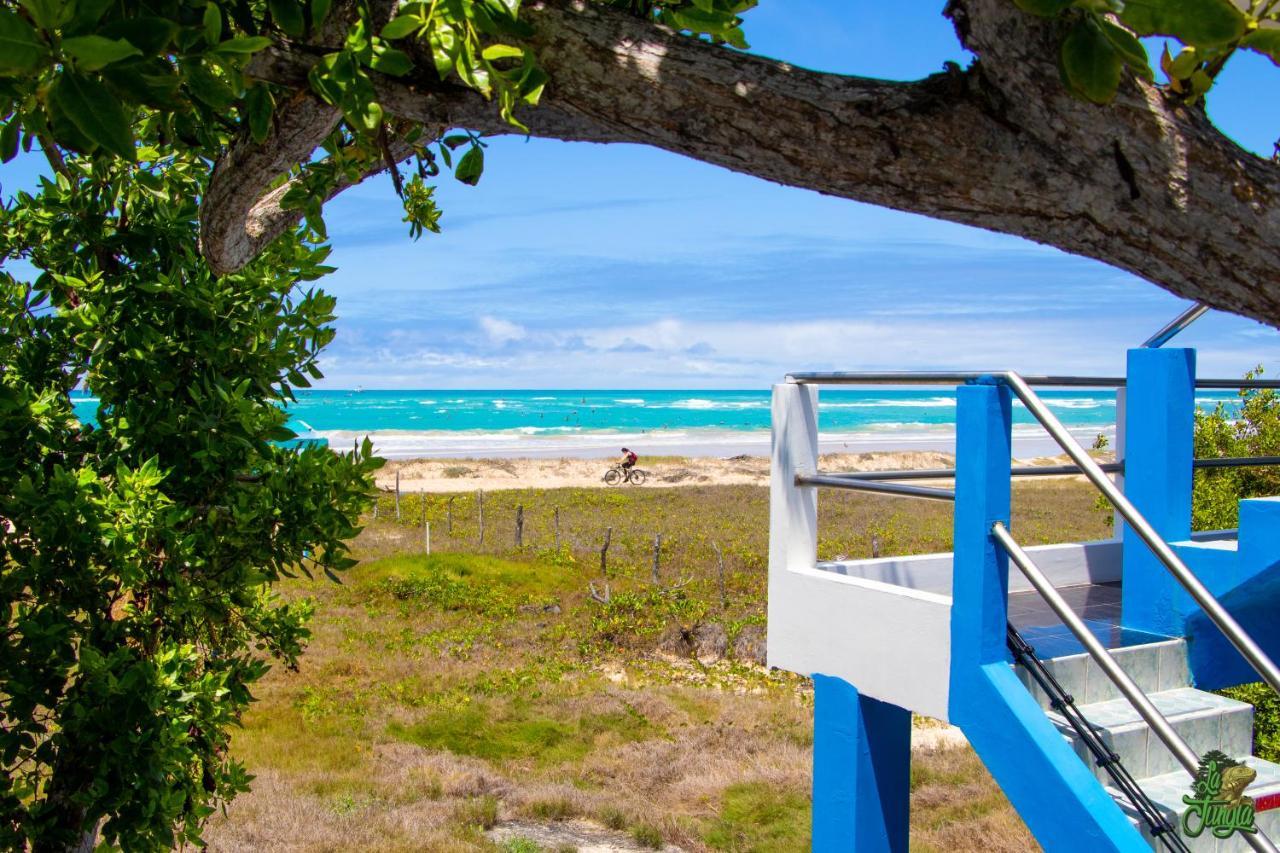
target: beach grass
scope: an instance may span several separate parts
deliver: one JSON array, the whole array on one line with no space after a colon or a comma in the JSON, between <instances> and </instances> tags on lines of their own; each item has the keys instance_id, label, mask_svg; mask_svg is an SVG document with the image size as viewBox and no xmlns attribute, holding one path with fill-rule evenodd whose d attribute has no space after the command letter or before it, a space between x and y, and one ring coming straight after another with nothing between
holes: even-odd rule
<instances>
[{"instance_id":1,"label":"beach grass","mask_svg":"<svg viewBox=\"0 0 1280 853\"><path fill-rule=\"evenodd\" d=\"M639 851L674 844L688 851L791 851L808 844L813 699L806 679L764 669L739 653L735 637L764 631L768 490L760 487L703 486L656 490L522 490L485 495L486 542L478 542L475 495L454 498L454 535L444 533L444 501L438 496L403 496L399 523L386 503L353 544L361 563L344 575L342 584L298 578L281 589L287 597L311 597L317 608L313 640L298 672L274 671L264 680L232 748L256 777L253 790L212 821L208 835L213 850L452 850L558 849L545 840L514 847L485 833L515 818L553 830L585 821ZM965 747L915 753L912 776L913 850L1024 850L1034 843L975 756ZM884 553L921 553L949 548L950 507L839 493L822 497L824 555L867 556L874 530ZM1086 487L1069 479L1016 485L1014 526L1027 543L1096 538L1109 532ZM722 642L701 650L701 659L670 645L672 636L719 624ZM602 590L598 549L606 527L613 527L607 604L591 597ZM425 556L419 521L424 505L433 522L433 555ZM524 506L526 543L515 547L513 520L515 506ZM652 584L652 539L663 533L659 584ZM712 541L720 546L727 568L723 601ZM555 549L550 519L560 509L562 548Z\"/></svg>"}]
</instances>

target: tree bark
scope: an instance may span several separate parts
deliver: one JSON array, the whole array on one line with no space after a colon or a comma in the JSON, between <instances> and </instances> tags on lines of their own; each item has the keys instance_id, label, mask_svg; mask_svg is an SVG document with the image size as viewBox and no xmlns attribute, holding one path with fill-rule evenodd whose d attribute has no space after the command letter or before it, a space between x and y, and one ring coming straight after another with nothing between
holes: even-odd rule
<instances>
[{"instance_id":1,"label":"tree bark","mask_svg":"<svg viewBox=\"0 0 1280 853\"><path fill-rule=\"evenodd\" d=\"M648 144L774 182L1024 237L1120 267L1184 297L1280 326L1280 166L1243 150L1212 126L1203 112L1166 97L1159 88L1129 77L1112 105L1101 107L1077 100L1065 91L1055 62L1061 25L1023 13L1009 0L952 0L945 11L977 62L914 82L895 82L821 73L699 42L605 7L576 0L539 0L520 13L535 28L531 43L552 80L540 106L519 112L534 136L568 140ZM297 221L266 194L283 160L304 160L307 137L298 130L293 148L239 144L217 165L202 214L202 248L215 270L239 269L272 238ZM428 71L415 80L376 80L380 100L388 113L442 127L465 127L489 134L514 133L492 105L470 90L442 84ZM310 56L273 49L256 56L249 74L305 92ZM300 94L290 109L331 117L309 94Z\"/></svg>"}]
</instances>

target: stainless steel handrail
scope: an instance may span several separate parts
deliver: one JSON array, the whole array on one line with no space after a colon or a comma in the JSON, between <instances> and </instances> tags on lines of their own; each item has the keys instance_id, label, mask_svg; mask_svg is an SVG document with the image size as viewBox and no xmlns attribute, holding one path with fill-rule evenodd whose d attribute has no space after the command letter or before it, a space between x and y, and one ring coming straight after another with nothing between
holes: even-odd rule
<instances>
[{"instance_id":1,"label":"stainless steel handrail","mask_svg":"<svg viewBox=\"0 0 1280 853\"><path fill-rule=\"evenodd\" d=\"M874 372L799 372L787 374L786 381L795 384L882 384L931 385L972 382L988 377L1002 376L1007 371L878 371ZM1025 380L1033 385L1067 387L1123 387L1126 383L1125 377L1095 377L1028 375Z\"/></svg>"},{"instance_id":2,"label":"stainless steel handrail","mask_svg":"<svg viewBox=\"0 0 1280 853\"><path fill-rule=\"evenodd\" d=\"M953 479L957 473L955 468L941 469L915 469L847 472L819 472L821 476L864 481L888 481L930 479ZM1261 456L1257 457L1235 457L1203 458L1193 460L1193 468L1202 469L1275 466L1280 465L1280 456ZM1018 477L1078 475L1083 473L1077 465L1036 466L1016 466L1011 469L1011 476ZM1121 473L1125 464L1120 462L1099 463L1100 469L1108 473Z\"/></svg>"},{"instance_id":3,"label":"stainless steel handrail","mask_svg":"<svg viewBox=\"0 0 1280 853\"><path fill-rule=\"evenodd\" d=\"M821 486L833 488L863 491L896 496L922 498L949 501L955 501L955 492L951 490L911 485L863 481L843 476L819 474L796 474L794 480L796 486L808 487Z\"/></svg>"},{"instance_id":4,"label":"stainless steel handrail","mask_svg":"<svg viewBox=\"0 0 1280 853\"><path fill-rule=\"evenodd\" d=\"M1119 515L1134 531L1252 667L1276 692L1280 695L1280 671L1275 664L1185 564L1088 453L1032 389L1030 383L1054 384L1053 380L1072 380L1080 377L1023 377L1015 371L965 372L900 372L837 373L819 374L804 373L790 374L787 380L795 382L866 384L902 382L908 380L931 384L985 380L1002 380L1092 483L1101 491ZM850 480L826 475L820 483L815 475L810 475L812 484L850 488ZM893 493L906 494L901 487Z\"/></svg>"},{"instance_id":5,"label":"stainless steel handrail","mask_svg":"<svg viewBox=\"0 0 1280 853\"><path fill-rule=\"evenodd\" d=\"M796 372L787 374L786 381L791 384L849 385L939 385L974 382L985 378L1004 376L1008 371L892 371L862 372ZM1127 384L1124 377L1101 377L1026 375L1022 378L1027 385L1058 387L1088 387L1092 388L1123 387ZM1205 389L1280 389L1280 379L1228 379L1207 378L1195 380L1195 387Z\"/></svg>"},{"instance_id":6,"label":"stainless steel handrail","mask_svg":"<svg viewBox=\"0 0 1280 853\"><path fill-rule=\"evenodd\" d=\"M1140 347L1147 348L1159 348L1184 330L1209 310L1209 306L1198 301L1186 309L1146 340Z\"/></svg>"},{"instance_id":7,"label":"stainless steel handrail","mask_svg":"<svg viewBox=\"0 0 1280 853\"><path fill-rule=\"evenodd\" d=\"M1023 574L1080 642L1088 653L1185 769L1194 777L1199 767L1199 758L1137 684L1128 676L1016 541L1001 522L994 522L991 532ZM1256 834L1241 833L1253 849L1263 851L1277 851L1275 846L1260 829Z\"/></svg>"},{"instance_id":8,"label":"stainless steel handrail","mask_svg":"<svg viewBox=\"0 0 1280 853\"><path fill-rule=\"evenodd\" d=\"M852 472L819 472L822 476L861 481L887 481L929 479L954 479L957 469L949 469L919 469ZM1012 476L1048 476L1081 474L1080 469L1072 464L1058 466L1018 466L1011 469ZM1123 463L1101 463L1102 470L1109 472L1120 472L1123 468Z\"/></svg>"},{"instance_id":9,"label":"stainless steel handrail","mask_svg":"<svg viewBox=\"0 0 1280 853\"><path fill-rule=\"evenodd\" d=\"M1120 515L1217 626L1231 643L1272 688L1280 695L1280 670L1177 555L1081 445L1016 372L1008 371L1001 376L1013 392L1087 477L1104 495Z\"/></svg>"},{"instance_id":10,"label":"stainless steel handrail","mask_svg":"<svg viewBox=\"0 0 1280 853\"><path fill-rule=\"evenodd\" d=\"M1260 456L1258 457L1214 457L1201 458L1193 460L1193 467L1199 469L1229 468L1238 467L1258 467L1280 465L1280 456Z\"/></svg>"}]
</instances>

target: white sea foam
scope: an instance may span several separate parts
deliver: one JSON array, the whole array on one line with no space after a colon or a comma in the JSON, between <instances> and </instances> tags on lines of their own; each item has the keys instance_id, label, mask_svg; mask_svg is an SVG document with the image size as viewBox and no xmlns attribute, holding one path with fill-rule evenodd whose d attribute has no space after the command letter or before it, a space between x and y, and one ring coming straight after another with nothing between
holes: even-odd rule
<instances>
[{"instance_id":1,"label":"white sea foam","mask_svg":"<svg viewBox=\"0 0 1280 853\"><path fill-rule=\"evenodd\" d=\"M820 402L820 408L890 408L894 407L913 408L944 408L956 406L954 398L936 397L927 399L913 400L894 400L890 399L849 402Z\"/></svg>"},{"instance_id":2,"label":"white sea foam","mask_svg":"<svg viewBox=\"0 0 1280 853\"><path fill-rule=\"evenodd\" d=\"M612 400L615 403L629 405L645 405L646 400L639 398L624 398Z\"/></svg>"},{"instance_id":3,"label":"white sea foam","mask_svg":"<svg viewBox=\"0 0 1280 853\"><path fill-rule=\"evenodd\" d=\"M642 455L672 454L699 456L768 455L771 437L767 429L740 430L717 428L698 428L655 430L590 430L579 427L523 427L506 430L381 430L368 433L378 454L388 458L531 457L602 457L616 454L618 446L630 446ZM901 422L872 425L857 431L821 431L819 439L822 452L856 452L902 450L954 450L954 425ZM1026 456L1058 454L1060 450L1036 424L1017 424L1013 429L1015 455ZM366 435L364 431L336 430L315 433L328 439L335 449L344 450ZM1113 437L1114 427L1076 427L1069 431L1086 444L1100 432Z\"/></svg>"}]
</instances>

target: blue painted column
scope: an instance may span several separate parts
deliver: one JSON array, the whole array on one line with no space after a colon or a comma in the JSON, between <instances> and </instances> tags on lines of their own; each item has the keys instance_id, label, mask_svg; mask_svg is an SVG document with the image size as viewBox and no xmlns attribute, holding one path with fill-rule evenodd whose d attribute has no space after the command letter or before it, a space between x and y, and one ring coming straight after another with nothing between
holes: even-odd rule
<instances>
[{"instance_id":1,"label":"blue painted column","mask_svg":"<svg viewBox=\"0 0 1280 853\"><path fill-rule=\"evenodd\" d=\"M1184 540L1190 537L1194 418L1195 351L1191 349L1139 349L1128 352L1125 431L1125 494L1166 541ZM1128 628L1172 636L1181 636L1183 615L1177 605L1179 588L1163 565L1133 531L1119 523L1123 545L1122 624Z\"/></svg>"},{"instance_id":2,"label":"blue painted column","mask_svg":"<svg viewBox=\"0 0 1280 853\"><path fill-rule=\"evenodd\" d=\"M1006 641L1008 557L989 532L994 521L1010 522L1011 395L1004 385L980 384L957 389L957 463L949 711L950 721L959 726L1045 851L1149 851L1149 847L1029 694L1009 665Z\"/></svg>"},{"instance_id":3,"label":"blue painted column","mask_svg":"<svg viewBox=\"0 0 1280 853\"><path fill-rule=\"evenodd\" d=\"M908 846L911 713L906 709L859 694L855 687L838 678L815 674L814 744L812 849L818 853L891 853L906 853Z\"/></svg>"},{"instance_id":4,"label":"blue painted column","mask_svg":"<svg viewBox=\"0 0 1280 853\"><path fill-rule=\"evenodd\" d=\"M989 532L995 520L1010 526L1011 393L1002 383L964 386L957 389L957 454L952 631L952 669L970 670L990 662L1007 660L1006 635L1008 574L1008 557Z\"/></svg>"}]
</instances>

